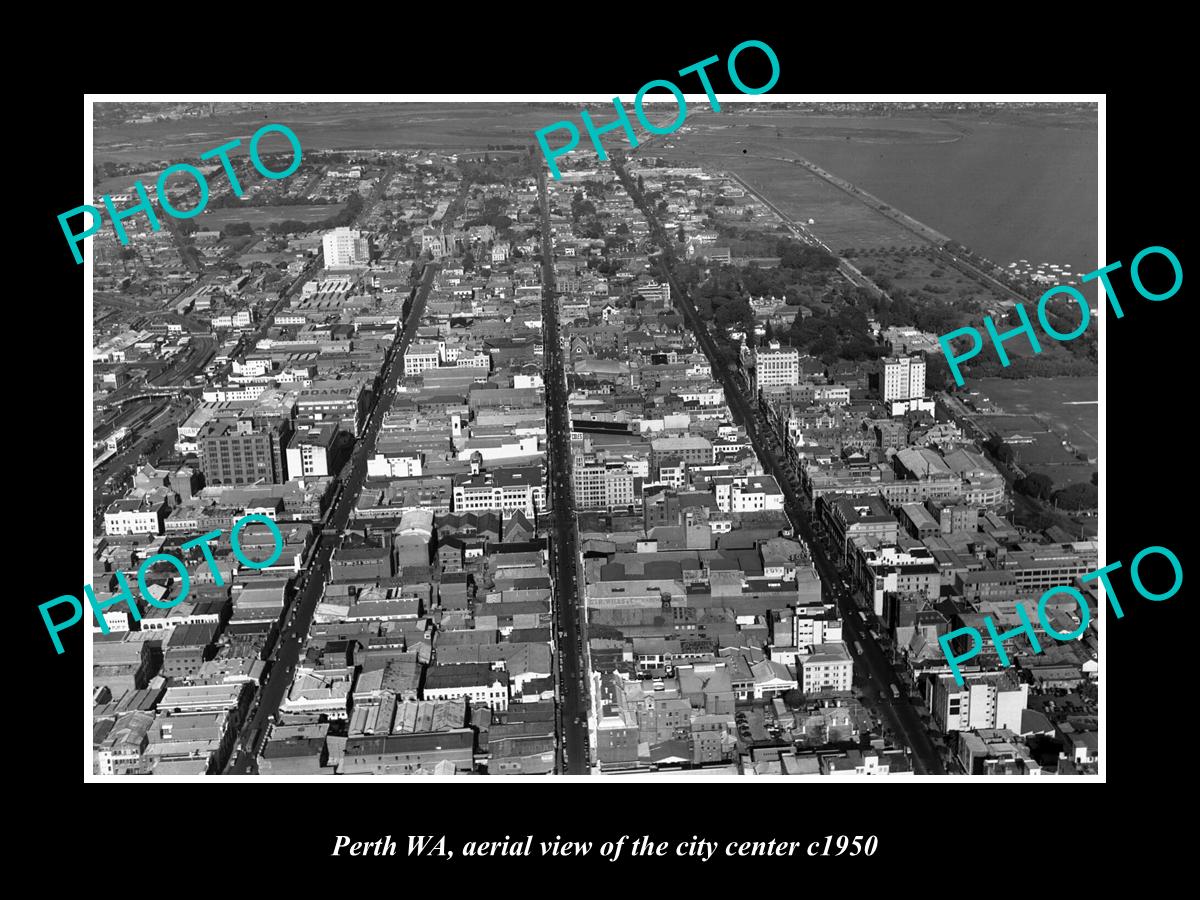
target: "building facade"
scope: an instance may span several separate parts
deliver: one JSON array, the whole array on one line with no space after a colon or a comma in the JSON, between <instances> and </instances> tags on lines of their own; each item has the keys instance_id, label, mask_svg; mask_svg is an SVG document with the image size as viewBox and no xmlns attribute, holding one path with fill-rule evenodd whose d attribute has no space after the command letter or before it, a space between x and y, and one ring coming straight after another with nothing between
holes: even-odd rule
<instances>
[{"instance_id":1,"label":"building facade","mask_svg":"<svg viewBox=\"0 0 1200 900\"><path fill-rule=\"evenodd\" d=\"M924 397L926 364L923 357L915 355L906 357L886 358L882 360L881 383L881 392L883 401L906 400Z\"/></svg>"},{"instance_id":2,"label":"building facade","mask_svg":"<svg viewBox=\"0 0 1200 900\"><path fill-rule=\"evenodd\" d=\"M202 470L209 485L217 485L265 483L282 483L287 480L284 448L291 433L290 422L281 420L271 423L240 419L235 422L210 423L201 433L198 440Z\"/></svg>"},{"instance_id":3,"label":"building facade","mask_svg":"<svg viewBox=\"0 0 1200 900\"><path fill-rule=\"evenodd\" d=\"M759 349L756 353L755 363L757 386L761 388L780 386L790 386L798 384L800 379L799 351L794 348L782 350L778 342L771 342L767 350Z\"/></svg>"},{"instance_id":4,"label":"building facade","mask_svg":"<svg viewBox=\"0 0 1200 900\"><path fill-rule=\"evenodd\" d=\"M342 227L325 233L322 240L325 268L351 267L369 264L370 259L369 242L358 230Z\"/></svg>"}]
</instances>

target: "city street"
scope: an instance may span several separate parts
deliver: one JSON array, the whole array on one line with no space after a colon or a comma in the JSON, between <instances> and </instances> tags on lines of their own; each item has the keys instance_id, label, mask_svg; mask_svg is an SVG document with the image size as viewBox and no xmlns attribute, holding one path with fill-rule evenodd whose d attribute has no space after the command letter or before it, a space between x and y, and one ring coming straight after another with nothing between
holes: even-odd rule
<instances>
[{"instance_id":1,"label":"city street","mask_svg":"<svg viewBox=\"0 0 1200 900\"><path fill-rule=\"evenodd\" d=\"M271 656L271 663L266 679L260 687L256 706L242 729L235 752L223 774L256 774L256 759L266 735L268 722L276 715L283 697L289 686L314 613L329 573L329 561L338 541L338 534L346 528L366 474L366 461L373 455L375 442L385 413L390 408L397 384L403 373L403 355L415 335L437 272L436 264L428 264L399 338L393 345L381 393L370 410L364 431L348 464L351 473L341 483L323 529L318 532L316 551L310 554L298 595L291 603L286 621Z\"/></svg>"},{"instance_id":2,"label":"city street","mask_svg":"<svg viewBox=\"0 0 1200 900\"><path fill-rule=\"evenodd\" d=\"M538 181L541 211L543 283L544 378L546 391L548 440L547 456L549 479L547 495L552 524L550 543L558 666L558 687L560 726L559 771L569 774L586 774L590 771L587 723L588 710L586 664L582 648L584 633L581 617L577 564L578 544L572 489L570 446L570 427L558 321L552 230L549 217L549 203L544 168L539 168Z\"/></svg>"},{"instance_id":3,"label":"city street","mask_svg":"<svg viewBox=\"0 0 1200 900\"><path fill-rule=\"evenodd\" d=\"M664 262L673 297L709 359L714 373L725 387L725 399L736 417L745 427L759 459L775 478L784 494L787 512L798 534L809 545L814 565L823 583L823 597L836 596L843 623L844 640L848 646L859 640L865 652L855 658L856 680L865 665L871 679L865 681L865 695L873 700L895 735L913 751L914 766L919 774L945 774L945 769L916 712L903 693L900 700L892 700L890 685L899 680L868 630L857 619L852 598L835 590L842 579L813 535L806 505L780 460L784 453L778 438L769 428L760 427L761 418L751 407L717 349L713 339L691 300L670 270L671 250L662 228L620 163L614 159L613 164L622 182L645 216L664 251Z\"/></svg>"}]
</instances>

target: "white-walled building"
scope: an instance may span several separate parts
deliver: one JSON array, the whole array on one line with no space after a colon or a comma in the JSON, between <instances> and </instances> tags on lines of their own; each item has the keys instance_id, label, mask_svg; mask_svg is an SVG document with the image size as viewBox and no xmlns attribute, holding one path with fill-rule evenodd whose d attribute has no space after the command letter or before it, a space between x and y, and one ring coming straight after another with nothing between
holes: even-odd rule
<instances>
[{"instance_id":1,"label":"white-walled building","mask_svg":"<svg viewBox=\"0 0 1200 900\"><path fill-rule=\"evenodd\" d=\"M926 365L924 358L918 355L904 357L888 358L882 359L881 382L881 391L884 402L896 400L906 400L924 397Z\"/></svg>"},{"instance_id":2,"label":"white-walled building","mask_svg":"<svg viewBox=\"0 0 1200 900\"><path fill-rule=\"evenodd\" d=\"M368 240L357 230L342 227L323 234L322 242L325 268L349 267L367 265L370 259Z\"/></svg>"},{"instance_id":3,"label":"white-walled building","mask_svg":"<svg viewBox=\"0 0 1200 900\"><path fill-rule=\"evenodd\" d=\"M809 693L823 690L848 691L852 690L853 659L844 642L812 645L810 653L797 657L802 692Z\"/></svg>"},{"instance_id":4,"label":"white-walled building","mask_svg":"<svg viewBox=\"0 0 1200 900\"><path fill-rule=\"evenodd\" d=\"M798 384L800 379L799 351L795 348L781 349L780 343L772 341L767 350L757 349L755 363L757 384L759 388L775 386L789 386Z\"/></svg>"},{"instance_id":5,"label":"white-walled building","mask_svg":"<svg viewBox=\"0 0 1200 900\"><path fill-rule=\"evenodd\" d=\"M289 480L297 478L313 476L321 477L330 475L331 453L337 434L337 427L332 423L297 430L291 437L286 452L286 469Z\"/></svg>"},{"instance_id":6,"label":"white-walled building","mask_svg":"<svg viewBox=\"0 0 1200 900\"><path fill-rule=\"evenodd\" d=\"M546 495L540 468L535 466L503 468L462 479L453 486L454 513L521 510L530 519L545 509Z\"/></svg>"},{"instance_id":7,"label":"white-walled building","mask_svg":"<svg viewBox=\"0 0 1200 900\"><path fill-rule=\"evenodd\" d=\"M1029 685L1018 682L1012 670L1000 672L963 673L964 684L958 685L952 675L938 675L931 685L930 709L935 722L943 732L999 728L1007 728L1020 734L1022 714L1027 707Z\"/></svg>"},{"instance_id":8,"label":"white-walled building","mask_svg":"<svg viewBox=\"0 0 1200 900\"><path fill-rule=\"evenodd\" d=\"M296 671L289 689L280 706L281 711L294 714L325 715L332 719L346 719L348 715L348 702L355 671L352 667L317 669L300 666Z\"/></svg>"},{"instance_id":9,"label":"white-walled building","mask_svg":"<svg viewBox=\"0 0 1200 900\"><path fill-rule=\"evenodd\" d=\"M404 373L406 377L418 375L427 369L437 368L439 364L439 350L437 344L413 344L404 353Z\"/></svg>"},{"instance_id":10,"label":"white-walled building","mask_svg":"<svg viewBox=\"0 0 1200 900\"><path fill-rule=\"evenodd\" d=\"M105 512L104 520L106 536L122 536L136 534L162 534L167 509L165 500L154 501L144 498L125 498L114 501Z\"/></svg>"},{"instance_id":11,"label":"white-walled building","mask_svg":"<svg viewBox=\"0 0 1200 900\"><path fill-rule=\"evenodd\" d=\"M421 456L415 453L403 454L390 454L379 453L367 461L367 476L373 478L397 478L421 476L423 472Z\"/></svg>"},{"instance_id":12,"label":"white-walled building","mask_svg":"<svg viewBox=\"0 0 1200 900\"><path fill-rule=\"evenodd\" d=\"M509 680L507 672L494 669L486 664L467 663L455 665L435 665L427 668L422 700L450 700L464 698L473 704L485 704L495 711L507 710L509 702Z\"/></svg>"},{"instance_id":13,"label":"white-walled building","mask_svg":"<svg viewBox=\"0 0 1200 900\"><path fill-rule=\"evenodd\" d=\"M823 613L820 617L797 614L792 619L792 646L798 648L805 648L811 646L842 642L842 623L840 618L828 617Z\"/></svg>"},{"instance_id":14,"label":"white-walled building","mask_svg":"<svg viewBox=\"0 0 1200 900\"><path fill-rule=\"evenodd\" d=\"M622 460L608 461L577 455L572 469L575 497L578 508L610 510L614 507L626 507L634 504L634 475Z\"/></svg>"},{"instance_id":15,"label":"white-walled building","mask_svg":"<svg viewBox=\"0 0 1200 900\"><path fill-rule=\"evenodd\" d=\"M768 510L780 511L784 509L784 496L773 476L763 475L746 478L744 484L740 484L735 480L731 487L729 512L754 512Z\"/></svg>"}]
</instances>

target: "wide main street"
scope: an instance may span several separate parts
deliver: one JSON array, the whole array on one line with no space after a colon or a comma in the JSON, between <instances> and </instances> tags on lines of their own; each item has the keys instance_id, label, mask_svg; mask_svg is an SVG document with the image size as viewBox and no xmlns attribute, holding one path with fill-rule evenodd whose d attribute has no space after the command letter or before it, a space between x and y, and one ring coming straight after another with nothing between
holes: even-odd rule
<instances>
[{"instance_id":1,"label":"wide main street","mask_svg":"<svg viewBox=\"0 0 1200 900\"><path fill-rule=\"evenodd\" d=\"M338 541L338 535L346 528L366 474L366 462L373 454L380 426L391 404L404 369L403 354L411 342L419 325L438 267L431 263L426 266L398 340L394 342L387 358L380 391L369 411L363 433L356 443L351 459L343 469L334 499L323 528L316 537L317 544L300 576L298 594L290 605L286 620L274 648L268 673L259 690L256 706L241 731L235 751L224 774L256 774L257 755L265 738L269 718L276 715L284 694L289 686L314 613L329 574L329 561Z\"/></svg>"},{"instance_id":2,"label":"wide main street","mask_svg":"<svg viewBox=\"0 0 1200 900\"><path fill-rule=\"evenodd\" d=\"M673 299L680 308L707 356L714 374L724 386L726 402L745 427L759 459L775 478L784 494L787 512L797 532L808 545L813 562L823 584L823 597L836 597L843 624L844 641L849 645L859 641L864 652L855 658L855 677L860 678L864 665L871 678L863 679L865 696L874 701L894 734L911 749L918 774L945 775L945 768L916 712L902 689L900 699L892 699L891 685L897 683L896 676L870 631L861 623L852 596L839 589L842 578L813 535L806 501L801 499L794 473L785 470L781 461L785 455L778 438L751 407L718 350L705 322L701 319L692 300L674 276L671 243L653 211L646 203L619 159L613 157L613 166L625 188L648 221L652 235L662 250L661 263L670 284Z\"/></svg>"},{"instance_id":3,"label":"wide main street","mask_svg":"<svg viewBox=\"0 0 1200 900\"><path fill-rule=\"evenodd\" d=\"M547 459L549 478L547 498L551 519L550 547L558 669L557 678L560 735L558 771L570 774L588 774L590 767L588 753L586 663L583 650L584 635L580 606L577 532L574 507L567 397L559 331L552 230L549 215L549 201L544 167L538 167L538 182L541 222L543 297L544 376L547 410Z\"/></svg>"}]
</instances>

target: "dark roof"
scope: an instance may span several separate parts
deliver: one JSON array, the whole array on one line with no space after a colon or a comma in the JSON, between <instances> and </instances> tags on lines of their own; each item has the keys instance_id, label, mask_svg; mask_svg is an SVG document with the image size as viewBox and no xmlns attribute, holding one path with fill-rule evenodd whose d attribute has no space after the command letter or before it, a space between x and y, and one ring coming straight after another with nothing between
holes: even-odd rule
<instances>
[{"instance_id":1,"label":"dark roof","mask_svg":"<svg viewBox=\"0 0 1200 900\"><path fill-rule=\"evenodd\" d=\"M490 685L496 682L507 683L509 674L501 670L496 670L486 663L467 663L455 665L433 665L426 670L425 690L446 687L459 687L479 685Z\"/></svg>"},{"instance_id":2,"label":"dark roof","mask_svg":"<svg viewBox=\"0 0 1200 900\"><path fill-rule=\"evenodd\" d=\"M268 741L262 752L262 756L267 759L276 759L320 756L325 746L325 737L314 737L312 738L293 738L285 740Z\"/></svg>"},{"instance_id":3,"label":"dark roof","mask_svg":"<svg viewBox=\"0 0 1200 900\"><path fill-rule=\"evenodd\" d=\"M519 542L508 542L493 545L489 550L491 555L497 555L526 552L536 552L546 548L546 539L536 539L531 541Z\"/></svg>"},{"instance_id":4,"label":"dark roof","mask_svg":"<svg viewBox=\"0 0 1200 900\"><path fill-rule=\"evenodd\" d=\"M193 647L204 647L212 642L218 628L217 624L206 622L176 626L167 643L168 648Z\"/></svg>"},{"instance_id":5,"label":"dark roof","mask_svg":"<svg viewBox=\"0 0 1200 900\"><path fill-rule=\"evenodd\" d=\"M551 585L550 577L532 577L530 578L520 578L511 580L509 589L522 590L550 589Z\"/></svg>"},{"instance_id":6,"label":"dark roof","mask_svg":"<svg viewBox=\"0 0 1200 900\"><path fill-rule=\"evenodd\" d=\"M446 732L434 732L356 737L348 738L344 751L344 757L380 755L394 755L443 750L452 750L473 749L474 735L470 728Z\"/></svg>"}]
</instances>

